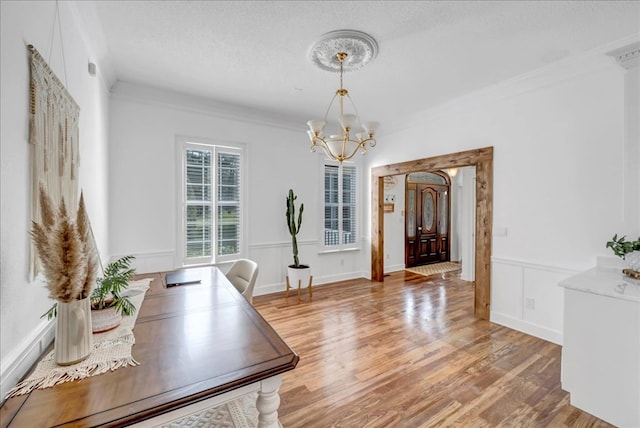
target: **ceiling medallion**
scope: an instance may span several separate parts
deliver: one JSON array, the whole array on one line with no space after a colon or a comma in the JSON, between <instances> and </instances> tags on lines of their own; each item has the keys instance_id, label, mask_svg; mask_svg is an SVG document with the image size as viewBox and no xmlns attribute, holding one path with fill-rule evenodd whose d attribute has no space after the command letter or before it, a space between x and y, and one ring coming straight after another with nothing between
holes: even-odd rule
<instances>
[{"instance_id":1,"label":"ceiling medallion","mask_svg":"<svg viewBox=\"0 0 640 428\"><path fill-rule=\"evenodd\" d=\"M340 72L341 66L344 72L356 70L364 66L376 57L378 50L377 42L369 35L363 32L355 30L337 30L326 33L320 37L322 38L310 47L309 54L309 58L316 66L325 71ZM343 52L348 55L343 64L336 57L336 52Z\"/></svg>"}]
</instances>

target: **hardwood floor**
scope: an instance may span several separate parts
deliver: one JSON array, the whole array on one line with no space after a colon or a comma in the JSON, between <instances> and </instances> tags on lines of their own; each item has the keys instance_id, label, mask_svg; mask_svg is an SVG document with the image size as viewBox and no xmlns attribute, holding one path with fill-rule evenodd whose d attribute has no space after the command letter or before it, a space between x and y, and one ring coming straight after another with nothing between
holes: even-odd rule
<instances>
[{"instance_id":1,"label":"hardwood floor","mask_svg":"<svg viewBox=\"0 0 640 428\"><path fill-rule=\"evenodd\" d=\"M359 279L314 288L313 301L304 292L299 303L295 292L287 298L283 293L254 297L254 305L299 355L300 361L296 369L284 374L279 414L283 427L351 427L606 427L610 425L570 405L567 393L560 389L561 347L493 323L473 318L473 285L458 278L456 273L427 278L416 274L397 272L385 277L383 284Z\"/></svg>"}]
</instances>

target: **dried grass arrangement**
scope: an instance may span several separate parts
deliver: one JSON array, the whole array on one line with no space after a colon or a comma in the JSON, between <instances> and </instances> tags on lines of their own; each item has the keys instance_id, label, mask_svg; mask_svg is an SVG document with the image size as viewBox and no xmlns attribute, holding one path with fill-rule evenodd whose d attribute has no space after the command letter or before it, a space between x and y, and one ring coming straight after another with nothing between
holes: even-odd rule
<instances>
[{"instance_id":1,"label":"dried grass arrangement","mask_svg":"<svg viewBox=\"0 0 640 428\"><path fill-rule=\"evenodd\" d=\"M60 302L69 302L89 297L97 274L97 258L95 248L93 244L89 220L86 211L83 195L81 194L77 213L74 220L69 214L63 199L57 209L44 189L40 187L39 198L42 211L42 220L41 225L33 221L31 234L46 278L50 298ZM49 317L53 316L55 313L48 313Z\"/></svg>"}]
</instances>

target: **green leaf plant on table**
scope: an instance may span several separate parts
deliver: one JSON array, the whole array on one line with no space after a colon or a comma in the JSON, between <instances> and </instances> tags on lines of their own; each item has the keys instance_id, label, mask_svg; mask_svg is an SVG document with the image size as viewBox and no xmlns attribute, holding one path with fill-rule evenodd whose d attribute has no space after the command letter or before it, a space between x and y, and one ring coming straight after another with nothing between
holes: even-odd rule
<instances>
[{"instance_id":1,"label":"green leaf plant on table","mask_svg":"<svg viewBox=\"0 0 640 428\"><path fill-rule=\"evenodd\" d=\"M640 272L640 236L637 240L627 241L625 235L619 238L616 233L611 240L606 243L606 248L611 248L615 255L623 259L631 270L635 272Z\"/></svg>"}]
</instances>

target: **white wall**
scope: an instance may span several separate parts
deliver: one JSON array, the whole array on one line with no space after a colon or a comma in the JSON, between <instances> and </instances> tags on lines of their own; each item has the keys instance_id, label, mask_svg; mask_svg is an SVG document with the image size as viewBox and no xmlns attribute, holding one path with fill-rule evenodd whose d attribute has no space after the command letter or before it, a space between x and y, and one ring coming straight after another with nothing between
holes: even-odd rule
<instances>
[{"instance_id":1,"label":"white wall","mask_svg":"<svg viewBox=\"0 0 640 428\"><path fill-rule=\"evenodd\" d=\"M615 233L636 234L640 226L640 218L631 226L623 224L624 200L623 196L624 130L624 70L604 54L613 46L607 46L586 55L551 65L546 68L460 99L438 109L416 116L411 128L380 137L376 148L367 155L368 165L376 166L488 146L494 146L494 194L493 227L507 233L493 238L492 320L561 343L562 321L562 295L556 284L570 274L595 266L597 256L608 255L604 244Z\"/></svg>"},{"instance_id":2,"label":"white wall","mask_svg":"<svg viewBox=\"0 0 640 428\"><path fill-rule=\"evenodd\" d=\"M319 254L321 186L319 156L309 152L309 144L304 132L304 123L291 124L260 115L256 112L231 112L212 102L152 88L120 82L114 87L111 102L111 166L110 223L113 255L133 254L136 258L136 268L139 273L170 270L180 266L176 258L176 134L216 142L230 141L246 144L248 173L248 257L257 261L260 267L255 291L256 295L284 289L286 266L292 263L290 238L285 221L285 199L289 188L293 188L299 201L305 204L302 231L298 237L302 263L311 264L314 284L363 276L360 252Z\"/></svg>"},{"instance_id":3,"label":"white wall","mask_svg":"<svg viewBox=\"0 0 640 428\"><path fill-rule=\"evenodd\" d=\"M9 387L13 386L52 339L51 324L39 318L51 305L42 279L30 283L28 277L31 181L28 136L29 69L27 45L32 43L48 62L61 81L65 82L61 47L64 46L64 62L66 66L67 88L80 107L80 185L84 191L87 207L101 255L108 256L107 194L108 184L107 144L108 96L105 83L100 75L93 77L87 73L88 62L93 56L93 51L86 43L87 38L73 5L66 2L60 2L60 17L62 29L62 46L56 26L52 53L48 49L56 2L4 2L0 2L1 29L1 70L0 74L1 112L1 177L0 181L1 195L0 320L1 400Z\"/></svg>"},{"instance_id":4,"label":"white wall","mask_svg":"<svg viewBox=\"0 0 640 428\"><path fill-rule=\"evenodd\" d=\"M399 175L395 177L395 185L391 188L385 188L384 193L385 197L391 195L395 195L394 212L390 213L384 213L384 241L385 245L384 254L384 272L392 272L405 269L405 223L406 219L405 214L405 197L406 175Z\"/></svg>"}]
</instances>

